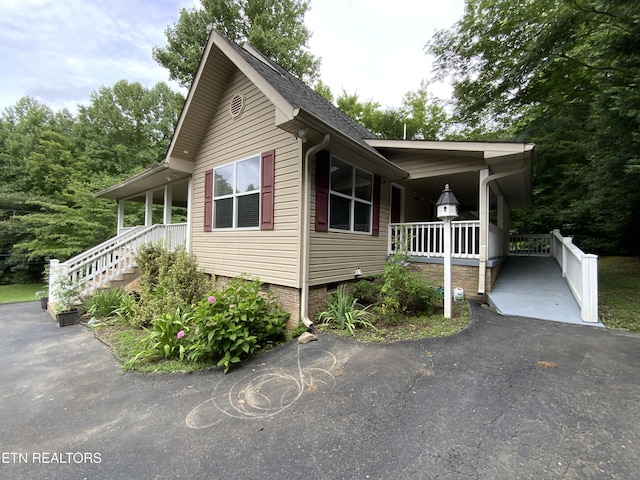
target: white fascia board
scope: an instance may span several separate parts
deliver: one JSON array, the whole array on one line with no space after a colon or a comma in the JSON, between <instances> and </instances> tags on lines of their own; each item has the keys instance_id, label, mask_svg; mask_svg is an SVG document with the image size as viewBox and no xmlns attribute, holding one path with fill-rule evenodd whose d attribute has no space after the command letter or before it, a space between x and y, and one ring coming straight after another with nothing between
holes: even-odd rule
<instances>
[{"instance_id":1,"label":"white fascia board","mask_svg":"<svg viewBox=\"0 0 640 480\"><path fill-rule=\"evenodd\" d=\"M191 103L199 84L206 64L210 54L211 49L214 44L213 30L209 38L200 61L195 75L189 90L182 110L176 126L174 130L170 144L165 158L170 159L172 156L174 147L181 130L187 114L190 108Z\"/></svg>"},{"instance_id":2,"label":"white fascia board","mask_svg":"<svg viewBox=\"0 0 640 480\"><path fill-rule=\"evenodd\" d=\"M170 169L190 174L193 174L194 170L194 162L181 158L168 156L163 163L167 165Z\"/></svg>"},{"instance_id":3,"label":"white fascia board","mask_svg":"<svg viewBox=\"0 0 640 480\"><path fill-rule=\"evenodd\" d=\"M487 158L509 154L520 153L532 150L535 144L503 142L478 142L456 141L403 140L395 140L371 139L365 141L374 148L410 149L417 150L452 151L475 152L481 152Z\"/></svg>"}]
</instances>

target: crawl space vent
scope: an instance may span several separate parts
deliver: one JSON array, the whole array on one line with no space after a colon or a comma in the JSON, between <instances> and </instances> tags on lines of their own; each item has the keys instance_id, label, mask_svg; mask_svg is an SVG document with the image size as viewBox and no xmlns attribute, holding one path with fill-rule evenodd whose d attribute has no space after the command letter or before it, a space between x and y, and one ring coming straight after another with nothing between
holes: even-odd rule
<instances>
[{"instance_id":1,"label":"crawl space vent","mask_svg":"<svg viewBox=\"0 0 640 480\"><path fill-rule=\"evenodd\" d=\"M230 114L232 118L238 118L242 113L244 109L245 105L245 101L244 96L240 93L236 93L232 98L230 102Z\"/></svg>"}]
</instances>

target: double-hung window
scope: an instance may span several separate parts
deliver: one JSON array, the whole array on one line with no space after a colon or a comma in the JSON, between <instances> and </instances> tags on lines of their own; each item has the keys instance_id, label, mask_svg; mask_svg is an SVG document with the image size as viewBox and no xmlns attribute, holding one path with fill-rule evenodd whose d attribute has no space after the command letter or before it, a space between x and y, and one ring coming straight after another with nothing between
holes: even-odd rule
<instances>
[{"instance_id":1,"label":"double-hung window","mask_svg":"<svg viewBox=\"0 0 640 480\"><path fill-rule=\"evenodd\" d=\"M329 228L339 230L355 232L371 233L372 229L373 185L373 175L333 156L331 157L329 199Z\"/></svg>"},{"instance_id":2,"label":"double-hung window","mask_svg":"<svg viewBox=\"0 0 640 480\"><path fill-rule=\"evenodd\" d=\"M261 156L257 155L252 157L219 167L214 169L213 190L213 229L221 229L259 228L260 224L260 198L261 176Z\"/></svg>"}]
</instances>

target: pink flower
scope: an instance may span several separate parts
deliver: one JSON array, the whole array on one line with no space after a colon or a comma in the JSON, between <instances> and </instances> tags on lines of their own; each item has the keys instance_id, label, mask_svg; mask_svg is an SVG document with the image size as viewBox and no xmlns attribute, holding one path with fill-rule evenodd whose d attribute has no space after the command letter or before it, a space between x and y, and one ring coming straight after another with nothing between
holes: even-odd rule
<instances>
[{"instance_id":1,"label":"pink flower","mask_svg":"<svg viewBox=\"0 0 640 480\"><path fill-rule=\"evenodd\" d=\"M177 337L178 339L182 339L183 338L185 334L184 330L182 330L177 333Z\"/></svg>"},{"instance_id":2,"label":"pink flower","mask_svg":"<svg viewBox=\"0 0 640 480\"><path fill-rule=\"evenodd\" d=\"M207 300L210 304L214 304L216 302L216 298L213 296L209 296Z\"/></svg>"}]
</instances>

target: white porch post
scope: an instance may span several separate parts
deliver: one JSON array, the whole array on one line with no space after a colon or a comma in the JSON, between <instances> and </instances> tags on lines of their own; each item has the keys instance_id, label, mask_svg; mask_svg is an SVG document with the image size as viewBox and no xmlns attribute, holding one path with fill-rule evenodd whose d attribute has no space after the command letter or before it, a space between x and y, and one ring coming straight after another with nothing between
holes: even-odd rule
<instances>
[{"instance_id":1,"label":"white porch post","mask_svg":"<svg viewBox=\"0 0 640 480\"><path fill-rule=\"evenodd\" d=\"M584 322L598 322L598 271L597 266L598 256L593 254L586 254L582 256L582 294L581 317Z\"/></svg>"},{"instance_id":2,"label":"white porch post","mask_svg":"<svg viewBox=\"0 0 640 480\"><path fill-rule=\"evenodd\" d=\"M121 234L120 233L124 227L125 202L124 198L119 200L118 201L117 222L117 234Z\"/></svg>"},{"instance_id":3,"label":"white porch post","mask_svg":"<svg viewBox=\"0 0 640 480\"><path fill-rule=\"evenodd\" d=\"M191 252L191 243L192 221L192 206L193 184L193 177L190 177L188 181L187 204L187 222L186 241L186 245L185 247L187 252Z\"/></svg>"},{"instance_id":4,"label":"white porch post","mask_svg":"<svg viewBox=\"0 0 640 480\"><path fill-rule=\"evenodd\" d=\"M163 224L168 225L172 224L172 194L173 190L171 185L167 184L164 188L164 203L163 220Z\"/></svg>"},{"instance_id":5,"label":"white porch post","mask_svg":"<svg viewBox=\"0 0 640 480\"><path fill-rule=\"evenodd\" d=\"M509 231L510 227L509 223L510 215L510 207L505 201L503 195L498 195L497 200L497 225L502 234L501 243L501 255L504 256L509 254Z\"/></svg>"},{"instance_id":6,"label":"white porch post","mask_svg":"<svg viewBox=\"0 0 640 480\"><path fill-rule=\"evenodd\" d=\"M479 261L478 294L485 294L486 263L488 256L487 250L488 246L489 220L488 184L486 180L489 176L489 169L484 169L479 171L479 220L480 224L479 229Z\"/></svg>"},{"instance_id":7,"label":"white porch post","mask_svg":"<svg viewBox=\"0 0 640 480\"><path fill-rule=\"evenodd\" d=\"M447 217L444 221L444 318L450 319L452 315L452 301L451 278L451 219Z\"/></svg>"},{"instance_id":8,"label":"white porch post","mask_svg":"<svg viewBox=\"0 0 640 480\"><path fill-rule=\"evenodd\" d=\"M54 304L59 301L58 292L60 288L60 284L64 281L63 279L69 275L68 270L68 266L60 263L57 259L50 259L49 282L49 290L48 294L49 298L49 303Z\"/></svg>"},{"instance_id":9,"label":"white porch post","mask_svg":"<svg viewBox=\"0 0 640 480\"><path fill-rule=\"evenodd\" d=\"M148 227L153 224L153 220L152 216L153 212L153 191L146 191L145 208L145 226Z\"/></svg>"}]
</instances>

